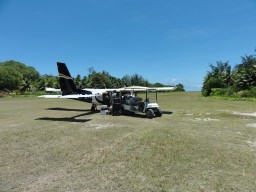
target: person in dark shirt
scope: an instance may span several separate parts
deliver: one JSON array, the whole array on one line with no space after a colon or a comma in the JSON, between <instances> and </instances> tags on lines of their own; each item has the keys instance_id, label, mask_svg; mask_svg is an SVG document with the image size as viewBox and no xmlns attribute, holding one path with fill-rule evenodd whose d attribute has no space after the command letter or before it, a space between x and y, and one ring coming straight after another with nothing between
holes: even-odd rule
<instances>
[{"instance_id":1,"label":"person in dark shirt","mask_svg":"<svg viewBox=\"0 0 256 192\"><path fill-rule=\"evenodd\" d=\"M121 113L121 97L120 92L116 91L116 93L115 91L112 97L112 115L120 115Z\"/></svg>"}]
</instances>

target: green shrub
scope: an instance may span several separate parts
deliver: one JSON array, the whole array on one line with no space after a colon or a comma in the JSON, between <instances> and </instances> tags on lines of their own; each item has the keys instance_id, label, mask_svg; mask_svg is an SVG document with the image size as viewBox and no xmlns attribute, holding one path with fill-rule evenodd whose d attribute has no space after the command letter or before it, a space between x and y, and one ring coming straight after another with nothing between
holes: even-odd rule
<instances>
[{"instance_id":1,"label":"green shrub","mask_svg":"<svg viewBox=\"0 0 256 192\"><path fill-rule=\"evenodd\" d=\"M256 97L256 87L254 87L249 90L248 91L248 96L251 97Z\"/></svg>"},{"instance_id":2,"label":"green shrub","mask_svg":"<svg viewBox=\"0 0 256 192\"><path fill-rule=\"evenodd\" d=\"M247 97L248 99L248 97L252 98L256 97L256 88L252 88L248 90L243 90L238 92L237 95L238 93L239 97L243 98Z\"/></svg>"},{"instance_id":3,"label":"green shrub","mask_svg":"<svg viewBox=\"0 0 256 192\"><path fill-rule=\"evenodd\" d=\"M232 87L227 87L229 88L212 88L211 91L211 96L234 96L236 95Z\"/></svg>"}]
</instances>

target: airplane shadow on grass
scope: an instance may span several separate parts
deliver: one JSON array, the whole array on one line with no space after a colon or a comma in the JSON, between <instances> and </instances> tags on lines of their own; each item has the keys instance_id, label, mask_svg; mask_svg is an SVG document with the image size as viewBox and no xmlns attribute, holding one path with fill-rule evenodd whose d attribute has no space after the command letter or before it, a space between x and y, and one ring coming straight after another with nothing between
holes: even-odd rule
<instances>
[{"instance_id":1,"label":"airplane shadow on grass","mask_svg":"<svg viewBox=\"0 0 256 192\"><path fill-rule=\"evenodd\" d=\"M54 121L58 121L73 122L77 122L82 123L90 121L92 119L76 119L73 117L67 118L69 117L63 118L55 118L45 117L41 117L43 118L38 118L35 120L39 120Z\"/></svg>"},{"instance_id":2,"label":"airplane shadow on grass","mask_svg":"<svg viewBox=\"0 0 256 192\"><path fill-rule=\"evenodd\" d=\"M55 108L49 108L45 109L48 110L63 111L67 111L82 112L91 112L91 110L87 109L76 109L62 108L57 107Z\"/></svg>"},{"instance_id":3,"label":"airplane shadow on grass","mask_svg":"<svg viewBox=\"0 0 256 192\"><path fill-rule=\"evenodd\" d=\"M53 121L57 121L74 122L78 122L82 123L90 121L92 119L76 119L79 117L93 114L96 112L93 112L90 110L75 109L61 108L49 108L45 110L67 111L71 111L80 112L85 112L87 113L83 113L75 116L69 117L58 118L50 117L43 117L35 119L36 120L40 120Z\"/></svg>"},{"instance_id":4,"label":"airplane shadow on grass","mask_svg":"<svg viewBox=\"0 0 256 192\"><path fill-rule=\"evenodd\" d=\"M90 115L97 113L99 111L93 112L88 109L77 109L59 108L49 108L45 110L65 111L83 112L86 112L75 116L69 117L58 118L50 117L45 117L37 118L36 120L54 121L58 121L73 122L78 122L82 123L90 121L92 119L76 119L79 117ZM137 113L139 114L136 114L124 115L128 117L139 118L147 118L145 114L141 114ZM173 113L174 112L168 111L162 111L163 115L172 115Z\"/></svg>"}]
</instances>

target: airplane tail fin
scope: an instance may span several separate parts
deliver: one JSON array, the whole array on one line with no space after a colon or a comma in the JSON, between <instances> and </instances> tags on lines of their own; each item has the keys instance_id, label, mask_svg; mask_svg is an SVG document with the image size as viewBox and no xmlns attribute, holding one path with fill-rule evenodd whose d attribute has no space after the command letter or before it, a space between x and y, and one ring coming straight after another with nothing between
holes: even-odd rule
<instances>
[{"instance_id":1,"label":"airplane tail fin","mask_svg":"<svg viewBox=\"0 0 256 192\"><path fill-rule=\"evenodd\" d=\"M74 94L78 92L78 90L75 85L73 78L72 78L68 69L65 63L57 62L57 64L59 75L59 81L61 90L63 95L65 95Z\"/></svg>"}]
</instances>

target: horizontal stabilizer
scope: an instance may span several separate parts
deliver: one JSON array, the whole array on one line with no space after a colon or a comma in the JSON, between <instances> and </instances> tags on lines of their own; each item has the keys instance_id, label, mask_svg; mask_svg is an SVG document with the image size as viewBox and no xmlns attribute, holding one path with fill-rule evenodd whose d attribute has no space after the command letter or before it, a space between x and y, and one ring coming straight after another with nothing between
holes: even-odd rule
<instances>
[{"instance_id":1,"label":"horizontal stabilizer","mask_svg":"<svg viewBox=\"0 0 256 192\"><path fill-rule=\"evenodd\" d=\"M95 96L96 95L65 95L59 98L63 98L72 99L81 98L87 98Z\"/></svg>"},{"instance_id":2,"label":"horizontal stabilizer","mask_svg":"<svg viewBox=\"0 0 256 192\"><path fill-rule=\"evenodd\" d=\"M49 88L45 88L45 91L50 92L60 92L61 90L62 89Z\"/></svg>"},{"instance_id":3,"label":"horizontal stabilizer","mask_svg":"<svg viewBox=\"0 0 256 192\"><path fill-rule=\"evenodd\" d=\"M65 96L61 95L43 95L38 97L45 98L56 98L71 99L76 99L83 98L87 98L95 96L96 95L63 95Z\"/></svg>"},{"instance_id":4,"label":"horizontal stabilizer","mask_svg":"<svg viewBox=\"0 0 256 192\"><path fill-rule=\"evenodd\" d=\"M44 98L59 98L63 95L42 95L40 96L37 97Z\"/></svg>"}]
</instances>

